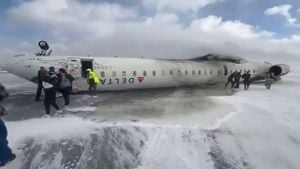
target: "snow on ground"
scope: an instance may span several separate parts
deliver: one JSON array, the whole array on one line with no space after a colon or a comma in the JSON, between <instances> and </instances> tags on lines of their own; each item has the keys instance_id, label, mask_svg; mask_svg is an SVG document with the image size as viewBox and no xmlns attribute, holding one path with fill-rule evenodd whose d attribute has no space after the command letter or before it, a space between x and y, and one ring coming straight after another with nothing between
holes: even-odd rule
<instances>
[{"instance_id":1,"label":"snow on ground","mask_svg":"<svg viewBox=\"0 0 300 169\"><path fill-rule=\"evenodd\" d=\"M97 107L88 106L90 107L85 106L87 107L78 107L66 108L67 111L72 112L86 112L87 111L88 112L97 110Z\"/></svg>"},{"instance_id":2,"label":"snow on ground","mask_svg":"<svg viewBox=\"0 0 300 169\"><path fill-rule=\"evenodd\" d=\"M234 104L237 108L237 110L233 116L222 123L218 130L228 129L232 132L239 146L238 148L242 150L247 157L249 163L255 168L276 168L280 169L285 168L298 168L300 165L300 113L299 101L300 95L299 87L300 83L300 70L298 65L295 62L292 66L292 72L280 82L277 83L272 86L271 90L266 90L265 86L256 85L252 85L249 91L241 91L230 97L222 97L216 98ZM226 139L220 139L219 142L224 146L220 146L229 154L234 154L235 150L230 147L226 143Z\"/></svg>"},{"instance_id":3,"label":"snow on ground","mask_svg":"<svg viewBox=\"0 0 300 169\"><path fill-rule=\"evenodd\" d=\"M300 82L300 65L296 62L290 63L292 72L281 81L274 84L269 91L261 84L253 84L248 91L240 90L232 95L224 95L200 96L201 90L184 90L172 91L167 95L148 98L140 95L135 99L129 99L132 95L127 97L126 102L122 101L126 97L121 94L117 97L104 95L105 99L88 106L79 106L82 101L84 105L90 101L88 97L84 97L80 100L74 100L76 106L69 108L69 113L48 118L36 118L24 120L10 121L6 122L9 132L10 145L17 154L18 158L7 166L8 169L47 168L109 168L177 169L197 169L201 168L210 169L225 168L289 169L298 168L300 164L300 108L298 104L300 96L299 86ZM76 111L88 111L88 115L84 116Z\"/></svg>"},{"instance_id":4,"label":"snow on ground","mask_svg":"<svg viewBox=\"0 0 300 169\"><path fill-rule=\"evenodd\" d=\"M13 146L22 143L20 142L16 142L25 139L32 138L36 138L40 141L49 140L59 140L64 138L83 137L89 136L97 126L94 122L82 119L82 118L70 116L71 117L48 117L36 118L22 121L10 122L6 122L6 124L9 129L9 134L10 142Z\"/></svg>"}]
</instances>

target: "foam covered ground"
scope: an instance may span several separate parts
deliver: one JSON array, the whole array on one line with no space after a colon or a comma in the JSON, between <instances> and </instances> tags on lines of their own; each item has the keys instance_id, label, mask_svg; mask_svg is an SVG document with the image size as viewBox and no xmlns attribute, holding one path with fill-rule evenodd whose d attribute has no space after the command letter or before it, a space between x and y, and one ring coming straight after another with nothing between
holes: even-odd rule
<instances>
[{"instance_id":1,"label":"foam covered ground","mask_svg":"<svg viewBox=\"0 0 300 169\"><path fill-rule=\"evenodd\" d=\"M225 90L216 93L201 89L181 89L151 94L147 93L126 93L102 94L93 102L89 96L73 96L72 105L61 114L57 114L47 118L43 117L42 103L30 103L26 109L27 114L21 111L22 107L18 109L22 101L22 96L16 95L5 103L12 112L5 120L8 128L10 145L17 155L17 159L8 165L6 169L49 168L105 168L110 169L114 168L173 169L197 169L201 168L210 169L228 168L287 169L298 168L300 164L300 109L298 104L300 96L299 86L300 80L300 65L296 62L290 62L291 73L272 86L271 90L267 90L262 84L253 84L248 91L240 90L234 92ZM7 87L11 90L17 90L12 87ZM21 102L17 105L13 104Z\"/></svg>"}]
</instances>

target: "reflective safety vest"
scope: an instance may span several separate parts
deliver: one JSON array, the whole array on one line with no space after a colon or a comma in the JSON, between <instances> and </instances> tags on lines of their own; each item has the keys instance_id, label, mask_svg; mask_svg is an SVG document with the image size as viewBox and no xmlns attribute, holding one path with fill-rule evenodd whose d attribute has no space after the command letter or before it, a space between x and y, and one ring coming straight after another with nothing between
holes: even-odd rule
<instances>
[{"instance_id":1,"label":"reflective safety vest","mask_svg":"<svg viewBox=\"0 0 300 169\"><path fill-rule=\"evenodd\" d=\"M88 79L94 79L92 80L96 83L94 84L99 84L100 83L100 79L97 77L96 73L91 70L89 70L88 77Z\"/></svg>"}]
</instances>

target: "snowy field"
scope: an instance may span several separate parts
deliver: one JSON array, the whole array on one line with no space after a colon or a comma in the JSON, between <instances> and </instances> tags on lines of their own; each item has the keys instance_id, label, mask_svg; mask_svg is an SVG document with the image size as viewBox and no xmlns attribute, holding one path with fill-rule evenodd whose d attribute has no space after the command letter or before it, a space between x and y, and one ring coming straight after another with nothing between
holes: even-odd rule
<instances>
[{"instance_id":1,"label":"snowy field","mask_svg":"<svg viewBox=\"0 0 300 169\"><path fill-rule=\"evenodd\" d=\"M228 90L221 87L182 89L172 89L153 91L143 91L100 93L95 100L87 95L73 96L71 106L63 110L62 115L52 112L52 116L47 118L43 117L44 112L42 102L34 103L34 85L9 74L0 72L0 81L7 86L11 94L5 105L10 112L9 116L5 117L5 121L8 128L10 145L17 155L17 159L8 165L6 169L35 169L39 168L48 169L81 169L86 168L119 169L203 169L297 169L300 165L300 110L299 106L300 90L300 62L286 61L291 67L292 72L272 86L271 90L267 90L262 84L253 84L248 91L240 90L236 91ZM62 107L62 98L58 97L58 102Z\"/></svg>"}]
</instances>

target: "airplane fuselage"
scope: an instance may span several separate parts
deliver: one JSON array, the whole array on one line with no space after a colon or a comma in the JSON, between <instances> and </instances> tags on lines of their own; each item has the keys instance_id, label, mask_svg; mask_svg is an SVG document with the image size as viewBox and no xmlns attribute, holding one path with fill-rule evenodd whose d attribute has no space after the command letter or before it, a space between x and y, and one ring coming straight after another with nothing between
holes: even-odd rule
<instances>
[{"instance_id":1,"label":"airplane fuselage","mask_svg":"<svg viewBox=\"0 0 300 169\"><path fill-rule=\"evenodd\" d=\"M98 57L66 56L25 56L17 55L7 60L6 60L2 66L8 71L23 78L33 81L36 79L38 71L41 65L47 68L53 65L57 71L60 68L64 68L76 79L73 83L74 87L80 90L87 90L88 86L85 76L85 70L91 67L101 80L96 89L101 91L108 90L118 90L139 89L165 87L191 86L216 84L225 82L230 74L235 71L240 71L243 73L249 70L253 77L264 74L269 71L272 65L265 63L259 63L247 61L239 62L234 62L218 60L203 60L199 61L191 59L186 60L162 59L130 58L106 57Z\"/></svg>"}]
</instances>

